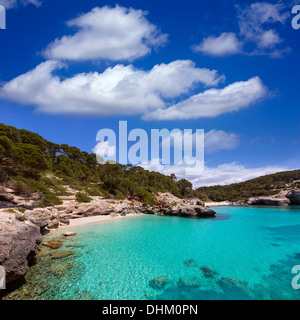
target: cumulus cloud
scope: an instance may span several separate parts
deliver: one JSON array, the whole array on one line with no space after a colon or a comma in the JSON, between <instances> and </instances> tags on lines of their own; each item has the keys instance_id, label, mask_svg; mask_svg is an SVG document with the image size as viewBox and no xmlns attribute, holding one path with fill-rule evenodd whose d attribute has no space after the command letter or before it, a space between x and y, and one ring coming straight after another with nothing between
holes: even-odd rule
<instances>
[{"instance_id":1,"label":"cumulus cloud","mask_svg":"<svg viewBox=\"0 0 300 320\"><path fill-rule=\"evenodd\" d=\"M191 47L194 51L213 56L222 56L231 55L239 53L250 55L269 55L276 58L281 57L286 53L290 51L290 48L278 48L278 45L284 42L275 28L275 24L280 25L284 25L289 17L290 16L289 7L282 2L274 4L266 2L257 2L250 4L237 6L237 15L240 32L238 34L230 32L228 33L223 33L219 36L211 36L207 38L204 38L200 44ZM251 45L252 49L243 50L243 48L246 44Z\"/></svg>"},{"instance_id":2,"label":"cumulus cloud","mask_svg":"<svg viewBox=\"0 0 300 320\"><path fill-rule=\"evenodd\" d=\"M222 130L216 130L214 129L204 133L204 141L205 153L211 154L223 150L232 150L239 146L240 140L240 136L234 133L229 133ZM174 143L174 149L177 146L182 146L183 142L183 133L181 130L177 131L172 134L173 139ZM189 141L196 141L195 138L196 133L194 133L190 132L185 132L185 135ZM166 138L162 141L167 140Z\"/></svg>"},{"instance_id":3,"label":"cumulus cloud","mask_svg":"<svg viewBox=\"0 0 300 320\"><path fill-rule=\"evenodd\" d=\"M4 6L6 9L10 9L16 7L20 5L25 5L32 4L38 7L39 6L42 4L42 1L38 0L20 0L22 1L16 0L0 0L0 5Z\"/></svg>"},{"instance_id":4,"label":"cumulus cloud","mask_svg":"<svg viewBox=\"0 0 300 320\"><path fill-rule=\"evenodd\" d=\"M277 23L285 24L290 14L290 13L285 10L286 6L282 3L278 3L274 4L265 2L256 2L258 3L253 3L245 7L239 7L238 17L241 36L247 41L256 43L258 48L254 53L259 54L267 54L279 56L280 49L274 51L274 48L283 41L276 30L272 26ZM286 51L286 48L281 50Z\"/></svg>"},{"instance_id":5,"label":"cumulus cloud","mask_svg":"<svg viewBox=\"0 0 300 320\"><path fill-rule=\"evenodd\" d=\"M152 110L164 108L167 100L175 98L187 93L198 83L210 86L217 85L223 78L214 70L196 68L194 62L187 60L179 60L166 64L155 65L150 71L137 70L131 65L126 66L120 65L107 69L102 73L94 72L77 74L70 78L63 79L52 73L65 65L59 62L50 60L39 65L34 69L6 83L0 90L1 97L26 105L32 105L37 107L39 111L61 114L65 113L106 116L111 115L133 115L146 114Z\"/></svg>"},{"instance_id":6,"label":"cumulus cloud","mask_svg":"<svg viewBox=\"0 0 300 320\"><path fill-rule=\"evenodd\" d=\"M110 145L110 144L108 140L106 141L102 141L98 142L96 146L92 150L96 155L98 163L111 162L115 163L116 155L116 146L114 145Z\"/></svg>"},{"instance_id":7,"label":"cumulus cloud","mask_svg":"<svg viewBox=\"0 0 300 320\"><path fill-rule=\"evenodd\" d=\"M149 22L146 18L146 12L141 10L129 9L123 7L117 6L113 8L106 6L101 8L97 7L87 13L67 22L67 26L79 29L74 35L66 35L59 39L57 39L46 48L44 54L47 58L54 59L61 59L77 61L104 59L115 61L122 60L133 60L149 54L153 47L157 47L166 43L167 39L167 35L161 33L157 27Z\"/></svg>"},{"instance_id":8,"label":"cumulus cloud","mask_svg":"<svg viewBox=\"0 0 300 320\"><path fill-rule=\"evenodd\" d=\"M243 44L237 38L236 34L234 33L222 33L219 37L211 36L204 39L201 44L193 46L192 49L196 52L201 52L204 54L215 56L220 56L231 55L239 53L243 52L242 51Z\"/></svg>"},{"instance_id":9,"label":"cumulus cloud","mask_svg":"<svg viewBox=\"0 0 300 320\"><path fill-rule=\"evenodd\" d=\"M145 119L150 120L179 120L195 119L203 117L216 117L222 114L236 111L248 107L264 97L266 96L267 90L259 77L255 77L246 81L234 83L222 89L210 89L195 95L168 108L155 110L144 116Z\"/></svg>"},{"instance_id":10,"label":"cumulus cloud","mask_svg":"<svg viewBox=\"0 0 300 320\"><path fill-rule=\"evenodd\" d=\"M220 130L212 130L206 133L205 134L205 152L210 154L221 150L232 150L239 146L240 140L240 139L238 135L234 133L228 133L224 131Z\"/></svg>"},{"instance_id":11,"label":"cumulus cloud","mask_svg":"<svg viewBox=\"0 0 300 320\"><path fill-rule=\"evenodd\" d=\"M226 185L234 183L237 183L256 178L257 177L274 173L288 170L288 167L278 166L270 166L255 168L248 168L243 165L234 162L232 163L222 164L216 167L210 167L206 166L202 172L199 171L199 176L188 176L186 175L184 167L180 166L160 165L151 164L147 165L140 165L147 170L156 171L168 175L174 173L178 179L187 179L193 184L194 188L197 188L203 186Z\"/></svg>"}]
</instances>

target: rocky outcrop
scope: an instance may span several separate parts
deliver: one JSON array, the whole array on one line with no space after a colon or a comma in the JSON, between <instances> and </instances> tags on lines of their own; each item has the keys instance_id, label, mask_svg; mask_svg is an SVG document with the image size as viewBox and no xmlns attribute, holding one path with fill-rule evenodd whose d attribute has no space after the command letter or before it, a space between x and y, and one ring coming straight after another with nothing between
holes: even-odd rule
<instances>
[{"instance_id":1,"label":"rocky outcrop","mask_svg":"<svg viewBox=\"0 0 300 320\"><path fill-rule=\"evenodd\" d=\"M250 198L247 203L249 205L257 205L274 206L288 206L290 203L291 202L287 199L276 199L265 197L261 197L257 198Z\"/></svg>"},{"instance_id":2,"label":"rocky outcrop","mask_svg":"<svg viewBox=\"0 0 300 320\"><path fill-rule=\"evenodd\" d=\"M300 191L298 190L291 190L286 196L290 201L292 205L300 205Z\"/></svg>"},{"instance_id":3,"label":"rocky outcrop","mask_svg":"<svg viewBox=\"0 0 300 320\"><path fill-rule=\"evenodd\" d=\"M286 191L281 191L281 192L277 194L272 196L260 197L256 197L250 198L247 202L248 205L257 205L276 206L287 206L291 204L290 200L286 197L288 192Z\"/></svg>"},{"instance_id":4,"label":"rocky outcrop","mask_svg":"<svg viewBox=\"0 0 300 320\"><path fill-rule=\"evenodd\" d=\"M216 212L206 207L204 203L198 199L180 199L170 194L166 193L162 193L158 195L157 199L161 204L159 210L154 214L166 215L170 216L193 217L203 218L212 217L216 216Z\"/></svg>"},{"instance_id":5,"label":"rocky outcrop","mask_svg":"<svg viewBox=\"0 0 300 320\"><path fill-rule=\"evenodd\" d=\"M15 190L14 190L8 187L2 186L0 186L0 208L5 208L13 206L24 206L31 207L35 201L39 200L39 195L37 194L32 194L29 198L25 196L15 194Z\"/></svg>"},{"instance_id":6,"label":"rocky outcrop","mask_svg":"<svg viewBox=\"0 0 300 320\"><path fill-rule=\"evenodd\" d=\"M41 208L37 208L32 210L28 210L25 212L25 216L27 220L33 223L41 228L45 228L45 227L49 226L49 224L54 222L55 220L58 221L58 210L52 208L48 209Z\"/></svg>"},{"instance_id":7,"label":"rocky outcrop","mask_svg":"<svg viewBox=\"0 0 300 320\"><path fill-rule=\"evenodd\" d=\"M202 218L213 217L216 215L215 211L214 211L203 206L193 205L178 205L180 206L169 207L165 207L160 209L159 214L164 215L171 216L192 217L197 217Z\"/></svg>"},{"instance_id":8,"label":"rocky outcrop","mask_svg":"<svg viewBox=\"0 0 300 320\"><path fill-rule=\"evenodd\" d=\"M173 195L168 193L162 193L157 196L158 205L153 206L145 205L138 201L105 199L94 197L92 202L88 203L78 203L70 201L54 208L58 211L57 217L60 222L66 221L70 219L77 219L79 218L103 215L124 216L130 214L150 214L174 216L197 217L211 217L215 215L215 212L205 207L204 203L198 199L180 199Z\"/></svg>"},{"instance_id":9,"label":"rocky outcrop","mask_svg":"<svg viewBox=\"0 0 300 320\"><path fill-rule=\"evenodd\" d=\"M16 220L13 214L1 212L0 217L0 265L3 265L6 271L6 278L7 282L11 282L23 276L28 271L30 266L33 261L35 256L38 252L38 246L42 239L39 227L29 222L24 223Z\"/></svg>"}]
</instances>

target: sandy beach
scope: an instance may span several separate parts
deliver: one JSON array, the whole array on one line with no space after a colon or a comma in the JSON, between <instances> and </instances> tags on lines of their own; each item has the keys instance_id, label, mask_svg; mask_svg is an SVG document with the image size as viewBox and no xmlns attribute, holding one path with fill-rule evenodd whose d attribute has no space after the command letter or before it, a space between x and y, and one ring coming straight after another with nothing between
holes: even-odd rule
<instances>
[{"instance_id":1,"label":"sandy beach","mask_svg":"<svg viewBox=\"0 0 300 320\"><path fill-rule=\"evenodd\" d=\"M63 230L72 228L77 227L94 224L102 223L111 222L122 219L127 218L140 216L145 214L128 214L125 216L120 216L102 215L98 216L86 217L76 219L72 219L70 220L70 224L67 226L62 226L57 229L58 230Z\"/></svg>"},{"instance_id":2,"label":"sandy beach","mask_svg":"<svg viewBox=\"0 0 300 320\"><path fill-rule=\"evenodd\" d=\"M212 207L227 206L232 206L232 203L228 201L225 201L221 202L212 202L206 203L204 204L208 207Z\"/></svg>"}]
</instances>

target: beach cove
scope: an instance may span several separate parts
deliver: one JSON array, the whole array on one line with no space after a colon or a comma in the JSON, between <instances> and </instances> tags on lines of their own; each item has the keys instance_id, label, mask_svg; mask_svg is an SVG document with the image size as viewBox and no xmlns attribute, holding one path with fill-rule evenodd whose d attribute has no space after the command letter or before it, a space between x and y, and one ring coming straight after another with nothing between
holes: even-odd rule
<instances>
[{"instance_id":1,"label":"beach cove","mask_svg":"<svg viewBox=\"0 0 300 320\"><path fill-rule=\"evenodd\" d=\"M265 207L216 207L217 216L213 219L189 219L178 217L156 216L138 216L128 219L117 219L112 223L100 223L71 227L70 231L77 234L72 237L68 237L56 252L73 251L68 255L57 260L52 258L53 252L49 248L42 249L36 265L32 267L26 276L27 283L3 299L93 299L97 300L116 299L153 299L188 299L192 300L213 299L299 299L299 293L290 286L293 278L291 271L293 266L299 264L300 254L300 207L279 208ZM59 236L68 230L64 228L45 238L45 242Z\"/></svg>"}]
</instances>

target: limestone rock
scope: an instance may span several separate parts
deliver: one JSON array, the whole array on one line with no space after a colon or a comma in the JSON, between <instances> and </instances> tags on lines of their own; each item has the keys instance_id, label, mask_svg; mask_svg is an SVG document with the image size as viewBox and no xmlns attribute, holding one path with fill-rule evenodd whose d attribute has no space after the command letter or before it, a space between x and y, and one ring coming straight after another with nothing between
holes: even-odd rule
<instances>
[{"instance_id":1,"label":"limestone rock","mask_svg":"<svg viewBox=\"0 0 300 320\"><path fill-rule=\"evenodd\" d=\"M14 218L8 217L5 213L1 212L0 219L0 265L3 265L6 271L6 278L8 283L13 281L25 275L34 259L35 256L38 252L38 246L42 239L39 228L32 224L18 221Z\"/></svg>"},{"instance_id":2,"label":"limestone rock","mask_svg":"<svg viewBox=\"0 0 300 320\"><path fill-rule=\"evenodd\" d=\"M55 240L50 241L45 243L43 243L43 245L52 249L58 249L62 247L63 246L63 242L61 241Z\"/></svg>"},{"instance_id":3,"label":"limestone rock","mask_svg":"<svg viewBox=\"0 0 300 320\"><path fill-rule=\"evenodd\" d=\"M68 237L72 236L76 236L77 234L78 233L70 232L66 232L62 234L64 235L62 236Z\"/></svg>"},{"instance_id":4,"label":"limestone rock","mask_svg":"<svg viewBox=\"0 0 300 320\"><path fill-rule=\"evenodd\" d=\"M300 191L295 190L291 190L286 196L290 201L292 205L300 205Z\"/></svg>"}]
</instances>

